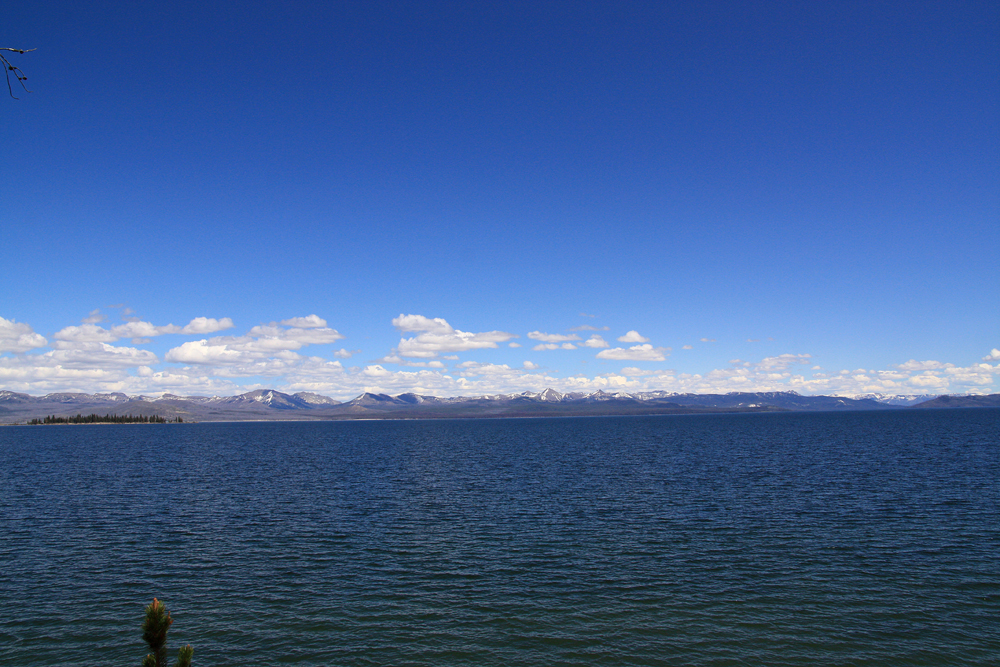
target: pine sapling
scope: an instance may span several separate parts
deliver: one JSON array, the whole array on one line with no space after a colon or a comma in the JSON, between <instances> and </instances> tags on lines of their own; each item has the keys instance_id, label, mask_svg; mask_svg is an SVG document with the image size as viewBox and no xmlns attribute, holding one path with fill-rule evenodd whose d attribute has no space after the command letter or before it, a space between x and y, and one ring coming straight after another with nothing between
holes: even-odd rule
<instances>
[{"instance_id":1,"label":"pine sapling","mask_svg":"<svg viewBox=\"0 0 1000 667\"><path fill-rule=\"evenodd\" d=\"M153 602L145 608L145 618L142 625L143 635L143 640L148 644L151 651L143 660L142 667L168 667L167 659L166 640L167 633L173 620L163 603L154 598ZM176 667L190 667L193 653L193 649L189 644L179 649Z\"/></svg>"}]
</instances>

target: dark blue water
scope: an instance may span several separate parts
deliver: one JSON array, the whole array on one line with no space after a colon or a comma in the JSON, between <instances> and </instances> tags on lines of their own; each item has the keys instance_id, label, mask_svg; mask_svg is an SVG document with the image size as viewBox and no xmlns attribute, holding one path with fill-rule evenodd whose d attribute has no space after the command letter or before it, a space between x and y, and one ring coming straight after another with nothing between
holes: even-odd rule
<instances>
[{"instance_id":1,"label":"dark blue water","mask_svg":"<svg viewBox=\"0 0 1000 667\"><path fill-rule=\"evenodd\" d=\"M172 610L171 657L183 642L195 645L195 665L994 665L1000 660L1000 409L885 413L780 414L474 421L219 424L0 428L0 665L138 664L145 652L139 629L144 606L156 595Z\"/></svg>"}]
</instances>

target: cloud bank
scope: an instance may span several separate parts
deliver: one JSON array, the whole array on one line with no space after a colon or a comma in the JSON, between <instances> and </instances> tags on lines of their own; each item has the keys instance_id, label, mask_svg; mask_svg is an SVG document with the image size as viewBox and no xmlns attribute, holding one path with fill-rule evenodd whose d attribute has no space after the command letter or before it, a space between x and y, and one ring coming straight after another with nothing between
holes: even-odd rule
<instances>
[{"instance_id":1,"label":"cloud bank","mask_svg":"<svg viewBox=\"0 0 1000 667\"><path fill-rule=\"evenodd\" d=\"M473 332L457 329L444 319L412 314L391 318L391 324L402 335L395 349L367 352L369 360L348 368L341 361L365 354L365 350L330 347L347 337L314 313L253 326L241 335L213 335L235 326L230 318L195 317L183 326L134 320L115 326L103 326L94 312L83 323L60 329L49 339L35 332L30 324L0 317L0 388L37 394L59 391L202 394L234 394L265 386L291 392L308 390L346 400L366 391L390 393L414 392L437 395L473 395L538 391L550 387L559 391L667 391L720 394L731 391L797 391L804 394L902 394L991 393L1000 375L1000 349L994 347L968 366L935 360L907 360L882 369L824 370L813 353L789 352L751 360L733 359L723 367L692 374L662 367L671 348L653 345L633 329L617 339L635 344L613 347L597 332L582 340L577 334L551 334L536 329L524 334L539 352L564 351L550 359L576 360L576 371L588 369L587 360L602 362L592 373L562 373L525 358L529 353L512 341L518 334L500 330ZM189 336L194 339L164 346L161 356L146 347L164 335ZM498 353L512 357L509 361L490 358Z\"/></svg>"}]
</instances>

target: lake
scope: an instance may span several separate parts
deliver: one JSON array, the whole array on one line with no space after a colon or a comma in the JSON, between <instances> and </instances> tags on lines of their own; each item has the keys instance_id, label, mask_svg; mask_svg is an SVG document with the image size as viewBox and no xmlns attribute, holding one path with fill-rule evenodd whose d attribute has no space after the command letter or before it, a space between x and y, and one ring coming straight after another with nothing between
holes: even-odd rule
<instances>
[{"instance_id":1,"label":"lake","mask_svg":"<svg viewBox=\"0 0 1000 667\"><path fill-rule=\"evenodd\" d=\"M195 646L194 665L996 665L1000 654L1000 409L533 419L0 427L0 663L6 665L139 664L146 651L139 631L145 605L158 596L175 617L168 644L171 663L184 642Z\"/></svg>"}]
</instances>

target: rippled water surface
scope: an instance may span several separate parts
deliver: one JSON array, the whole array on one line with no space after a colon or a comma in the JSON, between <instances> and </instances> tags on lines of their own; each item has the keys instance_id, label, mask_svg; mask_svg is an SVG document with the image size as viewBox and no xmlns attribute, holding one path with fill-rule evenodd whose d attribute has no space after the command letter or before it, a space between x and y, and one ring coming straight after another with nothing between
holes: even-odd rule
<instances>
[{"instance_id":1,"label":"rippled water surface","mask_svg":"<svg viewBox=\"0 0 1000 667\"><path fill-rule=\"evenodd\" d=\"M157 595L175 616L169 646L195 645L195 665L993 665L1000 657L1000 409L821 414L766 414L572 419L16 427L0 427L0 665L138 664L145 653L139 630L144 605Z\"/></svg>"}]
</instances>

